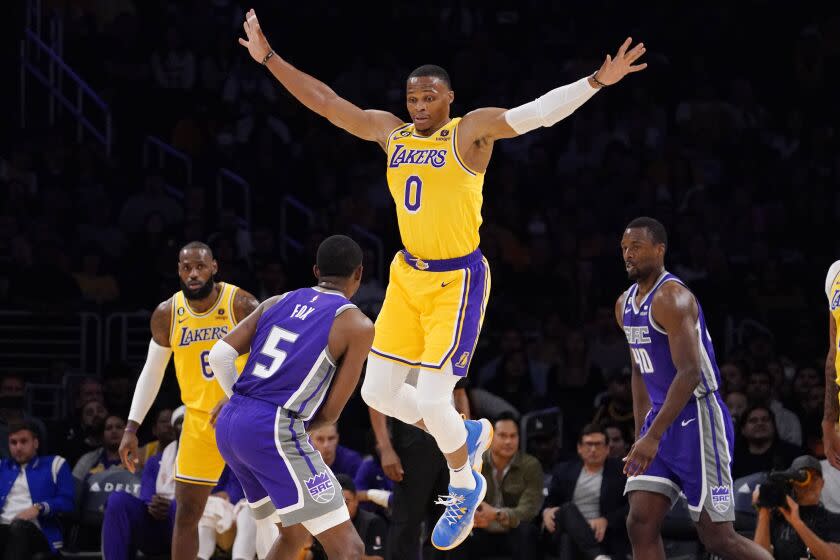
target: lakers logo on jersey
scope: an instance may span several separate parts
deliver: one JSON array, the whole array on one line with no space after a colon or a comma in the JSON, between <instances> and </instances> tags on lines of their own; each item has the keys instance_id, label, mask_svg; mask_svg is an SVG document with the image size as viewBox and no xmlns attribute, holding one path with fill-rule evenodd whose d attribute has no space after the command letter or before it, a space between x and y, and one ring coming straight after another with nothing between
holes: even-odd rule
<instances>
[{"instance_id":1,"label":"lakers logo on jersey","mask_svg":"<svg viewBox=\"0 0 840 560\"><path fill-rule=\"evenodd\" d=\"M831 300L831 310L833 311L839 308L840 308L840 289L837 290L836 289Z\"/></svg>"},{"instance_id":2,"label":"lakers logo on jersey","mask_svg":"<svg viewBox=\"0 0 840 560\"><path fill-rule=\"evenodd\" d=\"M456 367L462 368L466 367L469 361L469 357L470 353L468 352L463 352L460 357L456 363Z\"/></svg>"},{"instance_id":3,"label":"lakers logo on jersey","mask_svg":"<svg viewBox=\"0 0 840 560\"><path fill-rule=\"evenodd\" d=\"M233 314L233 302L237 287L220 282L218 299L211 308L200 314L192 309L182 292L178 292L172 297L173 311L170 339L176 372L181 392L182 400L187 407L208 412L224 395L215 379L209 361L209 353L214 344L228 334L236 326ZM245 363L246 357L241 357L236 361L239 372Z\"/></svg>"},{"instance_id":4,"label":"lakers logo on jersey","mask_svg":"<svg viewBox=\"0 0 840 560\"><path fill-rule=\"evenodd\" d=\"M468 255L478 248L481 217L483 174L470 169L458 152L458 118L454 118L431 136L420 136L410 123L392 132L388 138L386 175L390 191L395 203L402 242L410 254L425 260L451 259Z\"/></svg>"}]
</instances>

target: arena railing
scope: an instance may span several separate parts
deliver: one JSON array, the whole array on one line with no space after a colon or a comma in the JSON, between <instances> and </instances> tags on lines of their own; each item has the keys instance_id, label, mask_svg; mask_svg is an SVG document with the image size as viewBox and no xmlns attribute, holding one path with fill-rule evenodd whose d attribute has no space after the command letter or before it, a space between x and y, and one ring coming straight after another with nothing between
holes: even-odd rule
<instances>
[{"instance_id":1,"label":"arena railing","mask_svg":"<svg viewBox=\"0 0 840 560\"><path fill-rule=\"evenodd\" d=\"M143 167L147 169L156 169L161 172L166 183L168 192L180 200L184 198L184 189L192 185L193 173L193 165L191 157L156 136L146 136L143 143L143 152L142 157ZM175 175L173 167L183 171L183 178ZM156 167L151 167L152 157L156 158Z\"/></svg>"},{"instance_id":2,"label":"arena railing","mask_svg":"<svg viewBox=\"0 0 840 560\"><path fill-rule=\"evenodd\" d=\"M217 208L220 214L225 205L225 192L230 191L232 186L239 195L240 200L237 206L240 210L237 214L240 220L240 225L248 229L251 223L251 186L243 177L226 168L220 168L217 174L216 181L216 186L217 190L216 195Z\"/></svg>"},{"instance_id":3,"label":"arena railing","mask_svg":"<svg viewBox=\"0 0 840 560\"><path fill-rule=\"evenodd\" d=\"M315 222L315 212L309 207L295 197L290 195L285 195L281 202L280 213L281 255L286 262L288 262L288 247L299 253L303 252L304 242L303 238L298 238L290 232L293 227L302 226L306 227L305 235Z\"/></svg>"},{"instance_id":4,"label":"arena railing","mask_svg":"<svg viewBox=\"0 0 840 560\"><path fill-rule=\"evenodd\" d=\"M149 322L151 314L147 311L139 311L135 312L118 312L109 314L104 320L104 348L105 362L121 361L133 366L142 365L148 350L150 334Z\"/></svg>"},{"instance_id":5,"label":"arena railing","mask_svg":"<svg viewBox=\"0 0 840 560\"><path fill-rule=\"evenodd\" d=\"M97 314L88 312L72 313L40 313L25 311L0 311L0 361L15 371L33 375L50 371L55 362L65 362L66 368L92 375L99 375L101 370L102 343L101 320Z\"/></svg>"},{"instance_id":6,"label":"arena railing","mask_svg":"<svg viewBox=\"0 0 840 560\"><path fill-rule=\"evenodd\" d=\"M352 234L358 237L356 240L360 245L364 246L366 242L371 245L376 255L376 273L378 281L384 286L384 273L385 269L384 254L384 245L381 237L358 225L354 224L352 227Z\"/></svg>"},{"instance_id":7,"label":"arena railing","mask_svg":"<svg viewBox=\"0 0 840 560\"><path fill-rule=\"evenodd\" d=\"M27 101L27 76L31 77L45 87L48 93L48 117L50 126L55 124L58 111L62 108L76 119L77 140L81 142L86 131L104 146L106 155L110 156L112 144L112 118L110 108L101 98L61 57L55 50L45 43L38 33L27 27L20 48L20 127L26 127ZM100 113L101 123L98 127L93 121L92 108ZM70 95L66 94L65 81L69 82L71 90ZM47 68L41 68L45 63Z\"/></svg>"}]
</instances>

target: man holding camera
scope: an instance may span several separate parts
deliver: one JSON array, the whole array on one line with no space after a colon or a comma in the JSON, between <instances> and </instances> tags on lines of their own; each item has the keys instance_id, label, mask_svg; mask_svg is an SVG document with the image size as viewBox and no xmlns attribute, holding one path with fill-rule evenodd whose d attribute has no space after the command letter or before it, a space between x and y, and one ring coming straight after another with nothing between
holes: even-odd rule
<instances>
[{"instance_id":1,"label":"man holding camera","mask_svg":"<svg viewBox=\"0 0 840 560\"><path fill-rule=\"evenodd\" d=\"M840 515L832 513L820 505L820 494L824 484L820 462L812 456L801 456L795 459L788 470L771 473L768 482L757 488L753 495L753 504L759 509L754 541L773 554L775 559L786 560L812 559L819 560L835 560L840 557Z\"/></svg>"}]
</instances>

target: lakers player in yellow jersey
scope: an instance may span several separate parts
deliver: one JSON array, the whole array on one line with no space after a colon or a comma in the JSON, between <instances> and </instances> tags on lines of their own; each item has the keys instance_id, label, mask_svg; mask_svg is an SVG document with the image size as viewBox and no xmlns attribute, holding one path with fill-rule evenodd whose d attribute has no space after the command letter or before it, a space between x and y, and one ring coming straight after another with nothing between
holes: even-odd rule
<instances>
[{"instance_id":1,"label":"lakers player in yellow jersey","mask_svg":"<svg viewBox=\"0 0 840 560\"><path fill-rule=\"evenodd\" d=\"M838 385L840 385L840 354L838 350L840 346L840 259L829 268L825 283L825 292L828 299L829 309L829 348L825 365L825 385L824 418L822 423L824 450L827 459L834 468L840 469L840 436L838 423L840 412L840 405L838 393Z\"/></svg>"},{"instance_id":2,"label":"lakers player in yellow jersey","mask_svg":"<svg viewBox=\"0 0 840 560\"><path fill-rule=\"evenodd\" d=\"M179 251L178 272L182 289L156 307L151 318L152 337L146 362L138 380L129 415L129 420L120 448L120 456L125 467L134 472L138 457L138 443L136 432L157 396L170 356L174 356L175 371L186 411L176 458L175 489L176 511L171 556L175 560L194 560L198 552L198 523L211 490L217 483L224 467L224 462L217 448L210 415L225 396L210 367L208 360L210 349L258 306L258 301L249 293L230 284L213 282L218 266L208 245L192 241ZM243 355L237 364L240 371L247 357Z\"/></svg>"},{"instance_id":3,"label":"lakers player in yellow jersey","mask_svg":"<svg viewBox=\"0 0 840 560\"><path fill-rule=\"evenodd\" d=\"M406 105L410 123L386 111L363 110L337 95L330 87L293 67L272 49L260 28L255 12L250 10L243 25L247 39L239 39L256 61L265 65L277 80L306 107L359 138L375 142L386 152L386 177L395 203L403 248L393 259L385 301L376 322L376 332L361 394L370 407L430 432L450 466L450 492L439 501L447 508L432 533L432 545L444 550L456 547L472 530L474 512L483 499L487 483L480 474L481 454L489 444L492 428L488 421L461 420L450 400L455 383L467 373L484 316L490 289L489 268L479 249L483 181L495 141L517 136L543 126L550 126L569 115L601 88L616 83L629 73L644 69L646 64L635 64L645 51L643 43L632 47L628 37L613 59L608 54L600 68L590 76L551 91L536 100L513 109L481 108L457 119L449 114L454 95L448 74L439 66L422 66L409 75L406 86ZM411 368L422 369L415 388L404 382ZM389 450L383 450L383 465L393 461Z\"/></svg>"}]
</instances>

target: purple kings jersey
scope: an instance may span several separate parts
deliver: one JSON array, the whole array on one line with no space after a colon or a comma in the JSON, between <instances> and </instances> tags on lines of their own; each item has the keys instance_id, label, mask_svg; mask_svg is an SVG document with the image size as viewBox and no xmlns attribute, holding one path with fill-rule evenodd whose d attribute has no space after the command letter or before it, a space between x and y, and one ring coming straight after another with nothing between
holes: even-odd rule
<instances>
[{"instance_id":1,"label":"purple kings jersey","mask_svg":"<svg viewBox=\"0 0 840 560\"><path fill-rule=\"evenodd\" d=\"M623 328L634 359L641 373L651 401L654 411L659 410L664 403L666 395L677 372L671 357L671 352L667 334L651 315L651 303L656 292L666 282L673 281L685 285L676 276L664 271L655 284L652 290L638 303L636 297L638 289L637 283L630 287L626 294L623 310ZM698 303L698 319L695 327L699 345L701 361L701 380L695 389L694 397L701 398L717 390L720 384L720 375L716 362L712 341L706 325L702 309Z\"/></svg>"},{"instance_id":2,"label":"purple kings jersey","mask_svg":"<svg viewBox=\"0 0 840 560\"><path fill-rule=\"evenodd\" d=\"M336 369L336 361L328 352L328 338L335 318L345 310L356 307L339 292L318 288L304 288L287 293L259 318L248 361L233 388L234 393L272 403L287 410L304 421L312 418L324 400Z\"/></svg>"}]
</instances>

